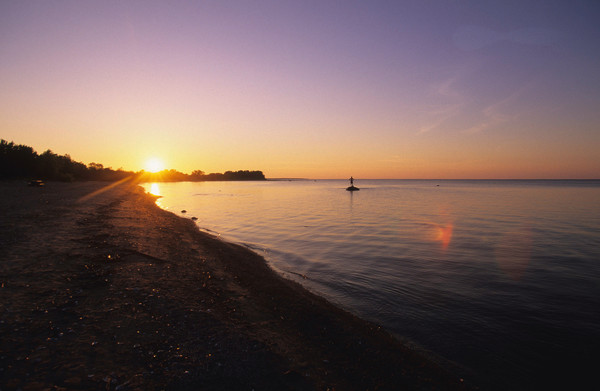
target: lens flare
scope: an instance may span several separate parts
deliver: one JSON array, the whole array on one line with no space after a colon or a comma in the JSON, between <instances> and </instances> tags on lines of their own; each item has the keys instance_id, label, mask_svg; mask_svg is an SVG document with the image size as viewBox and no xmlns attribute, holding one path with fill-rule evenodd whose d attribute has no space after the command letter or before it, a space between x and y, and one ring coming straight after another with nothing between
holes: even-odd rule
<instances>
[{"instance_id":1,"label":"lens flare","mask_svg":"<svg viewBox=\"0 0 600 391\"><path fill-rule=\"evenodd\" d=\"M435 230L435 240L441 242L442 249L446 250L451 242L453 231L453 224L449 223L444 226L437 224L433 223Z\"/></svg>"}]
</instances>

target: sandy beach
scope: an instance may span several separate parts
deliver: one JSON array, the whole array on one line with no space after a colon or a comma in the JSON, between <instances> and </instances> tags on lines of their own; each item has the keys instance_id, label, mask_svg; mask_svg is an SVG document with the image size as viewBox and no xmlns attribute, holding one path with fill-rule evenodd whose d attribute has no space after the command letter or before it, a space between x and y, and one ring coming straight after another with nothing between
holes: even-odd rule
<instances>
[{"instance_id":1,"label":"sandy beach","mask_svg":"<svg viewBox=\"0 0 600 391\"><path fill-rule=\"evenodd\" d=\"M445 390L472 389L459 378L417 352L407 348L381 328L349 314L272 271L262 257L241 246L222 241L198 230L192 220L181 218L156 207L154 198L130 181L106 189L107 183L48 183L42 188L27 187L24 182L1 182L0 205L0 390L192 390Z\"/></svg>"}]
</instances>

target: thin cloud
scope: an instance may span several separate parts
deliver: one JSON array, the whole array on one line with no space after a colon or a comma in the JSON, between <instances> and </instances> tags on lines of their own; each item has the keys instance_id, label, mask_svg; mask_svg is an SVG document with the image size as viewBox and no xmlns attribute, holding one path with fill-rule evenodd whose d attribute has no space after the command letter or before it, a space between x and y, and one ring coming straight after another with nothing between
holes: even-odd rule
<instances>
[{"instance_id":1,"label":"thin cloud","mask_svg":"<svg viewBox=\"0 0 600 391\"><path fill-rule=\"evenodd\" d=\"M428 109L424 110L423 113L426 118L425 120L426 124L422 125L416 134L421 134L429 132L438 128L444 123L450 119L460 114L461 110L464 105L464 98L461 94L457 92L454 86L458 80L458 76L455 76L444 81L436 86L432 95L432 100L438 100L440 99L448 101L445 103L435 104L431 104Z\"/></svg>"},{"instance_id":2,"label":"thin cloud","mask_svg":"<svg viewBox=\"0 0 600 391\"><path fill-rule=\"evenodd\" d=\"M481 132L504 123L514 121L518 119L520 115L516 109L525 94L532 89L533 83L527 83L527 84L519 88L506 97L486 106L481 112L484 119L471 127L464 130L463 133L473 134Z\"/></svg>"}]
</instances>

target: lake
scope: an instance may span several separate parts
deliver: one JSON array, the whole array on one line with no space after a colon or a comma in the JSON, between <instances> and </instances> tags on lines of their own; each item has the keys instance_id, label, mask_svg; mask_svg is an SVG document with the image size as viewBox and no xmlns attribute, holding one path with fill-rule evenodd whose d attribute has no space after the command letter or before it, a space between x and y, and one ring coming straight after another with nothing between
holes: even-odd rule
<instances>
[{"instance_id":1,"label":"lake","mask_svg":"<svg viewBox=\"0 0 600 391\"><path fill-rule=\"evenodd\" d=\"M226 240L242 243L264 256L274 269L359 316L381 325L401 339L485 389L531 390L577 384L595 374L600 339L600 181L545 181L356 180L357 192L344 191L349 182L337 180L292 181L168 183L144 184L147 191L164 196L157 201L160 207L186 217L196 216L198 227Z\"/></svg>"}]
</instances>

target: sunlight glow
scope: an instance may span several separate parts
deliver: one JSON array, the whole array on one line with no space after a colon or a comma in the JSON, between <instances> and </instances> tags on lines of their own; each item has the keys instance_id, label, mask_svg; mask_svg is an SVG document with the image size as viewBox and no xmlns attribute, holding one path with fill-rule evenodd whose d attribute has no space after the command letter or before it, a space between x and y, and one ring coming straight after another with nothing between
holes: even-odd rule
<instances>
[{"instance_id":1,"label":"sunlight glow","mask_svg":"<svg viewBox=\"0 0 600 391\"><path fill-rule=\"evenodd\" d=\"M157 158L151 158L146 161L145 166L145 170L149 172L154 173L161 171L165 169L165 166L163 161Z\"/></svg>"},{"instance_id":2,"label":"sunlight glow","mask_svg":"<svg viewBox=\"0 0 600 391\"><path fill-rule=\"evenodd\" d=\"M108 185L100 189L86 195L85 195L77 200L77 203L85 202L94 197L105 192L106 191L117 186L121 185L126 182L132 179L132 175L122 179L116 182L111 183Z\"/></svg>"}]
</instances>

